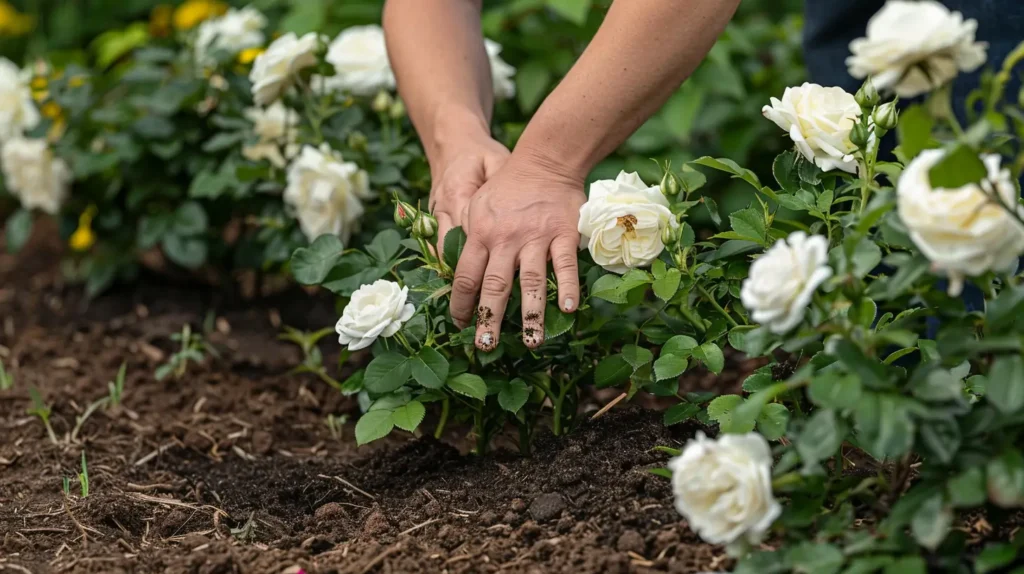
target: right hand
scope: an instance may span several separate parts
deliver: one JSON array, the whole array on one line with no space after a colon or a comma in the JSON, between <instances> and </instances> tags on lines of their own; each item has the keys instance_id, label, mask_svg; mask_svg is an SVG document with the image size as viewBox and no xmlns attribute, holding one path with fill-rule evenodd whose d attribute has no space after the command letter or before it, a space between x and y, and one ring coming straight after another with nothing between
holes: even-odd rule
<instances>
[{"instance_id":1,"label":"right hand","mask_svg":"<svg viewBox=\"0 0 1024 574\"><path fill-rule=\"evenodd\" d=\"M474 194L504 165L510 154L507 148L486 134L468 136L456 144L449 146L437 161L431 163L433 185L430 195L430 210L438 221L437 248L439 253L443 251L445 235L453 228L467 225L469 204Z\"/></svg>"}]
</instances>

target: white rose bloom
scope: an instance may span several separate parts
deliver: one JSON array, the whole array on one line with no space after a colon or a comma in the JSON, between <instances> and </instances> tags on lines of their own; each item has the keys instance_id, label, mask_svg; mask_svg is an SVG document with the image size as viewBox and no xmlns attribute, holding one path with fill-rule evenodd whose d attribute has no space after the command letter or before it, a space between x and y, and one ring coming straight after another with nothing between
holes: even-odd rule
<instances>
[{"instance_id":1,"label":"white rose bloom","mask_svg":"<svg viewBox=\"0 0 1024 574\"><path fill-rule=\"evenodd\" d=\"M815 290L834 273L828 265L828 243L825 237L816 235L808 237L805 233L798 231L777 242L751 265L748 278L744 281L741 291L741 302L750 312L753 320L765 326L778 335L789 331L801 322Z\"/></svg>"},{"instance_id":2,"label":"white rose bloom","mask_svg":"<svg viewBox=\"0 0 1024 574\"><path fill-rule=\"evenodd\" d=\"M1001 168L1001 159L997 154L982 157L988 171L987 179L978 184L971 184L955 189L932 188L928 171L944 157L944 150L925 150L906 167L897 184L897 210L915 244L932 263L935 270L945 272L950 280L949 293L955 296L961 294L965 276L977 276L989 271L1013 271L1024 248L1024 227L1002 207L996 204L994 198L998 196L1005 205L1013 206L1022 217L1024 210L1017 202L1018 193L1010 170Z\"/></svg>"},{"instance_id":3,"label":"white rose bloom","mask_svg":"<svg viewBox=\"0 0 1024 574\"><path fill-rule=\"evenodd\" d=\"M501 100L515 97L516 91L516 85L514 81L514 76L517 69L503 60L500 55L502 50L501 44L489 39L485 39L485 48L490 61L492 79L495 98Z\"/></svg>"},{"instance_id":4,"label":"white rose bloom","mask_svg":"<svg viewBox=\"0 0 1024 574\"><path fill-rule=\"evenodd\" d=\"M258 161L267 160L276 167L284 168L288 160L295 156L299 152L299 147L296 143L299 120L299 114L294 110L288 109L282 102L278 101L266 108L251 107L245 110L245 117L254 124L254 132L259 138L258 143L245 146L242 151L243 156L251 161Z\"/></svg>"},{"instance_id":5,"label":"white rose bloom","mask_svg":"<svg viewBox=\"0 0 1024 574\"><path fill-rule=\"evenodd\" d=\"M838 87L826 88L816 84L806 83L801 86L787 88L781 100L771 97L771 105L762 108L763 115L787 132L801 154L826 172L838 169L851 173L857 173L857 163L853 154L857 148L850 140L850 133L862 112L853 95Z\"/></svg>"},{"instance_id":6,"label":"white rose bloom","mask_svg":"<svg viewBox=\"0 0 1024 574\"><path fill-rule=\"evenodd\" d=\"M389 62L383 28L375 25L349 27L344 31L329 45L326 60L335 67L335 76L323 79L329 88L346 91L358 96L370 96L381 90L393 90L395 86L395 78Z\"/></svg>"},{"instance_id":7,"label":"white rose bloom","mask_svg":"<svg viewBox=\"0 0 1024 574\"><path fill-rule=\"evenodd\" d=\"M50 214L57 214L67 195L72 178L72 173L68 165L63 159L55 156L44 139L25 139L18 137L4 143L2 151L2 161L4 181L7 188L20 202L25 209L37 209Z\"/></svg>"},{"instance_id":8,"label":"white rose bloom","mask_svg":"<svg viewBox=\"0 0 1024 574\"><path fill-rule=\"evenodd\" d=\"M722 435L716 440L706 438L703 433L698 432L695 439L688 442L681 455L670 460L667 467L672 471L672 482L676 508L694 530L706 541L713 544L729 544L742 537L754 544L758 543L781 512L781 507L773 497L771 471L773 462L768 442L756 432L743 435Z\"/></svg>"},{"instance_id":9,"label":"white rose bloom","mask_svg":"<svg viewBox=\"0 0 1024 574\"><path fill-rule=\"evenodd\" d=\"M396 334L401 328L415 313L414 305L407 302L408 288L399 286L396 282L381 279L371 284L364 285L354 292L350 300L336 326L340 345L347 345L349 350L355 351L368 347L379 337L390 337Z\"/></svg>"},{"instance_id":10,"label":"white rose bloom","mask_svg":"<svg viewBox=\"0 0 1024 574\"><path fill-rule=\"evenodd\" d=\"M649 265L663 252L662 231L667 225L676 228L679 224L669 208L669 203L660 190L660 186L647 186L636 173L627 173L622 171L615 180L599 180L591 185L588 201L581 207L578 230L581 234L581 248L587 247L596 263L609 271L622 274L630 269Z\"/></svg>"},{"instance_id":11,"label":"white rose bloom","mask_svg":"<svg viewBox=\"0 0 1024 574\"><path fill-rule=\"evenodd\" d=\"M40 115L32 99L31 91L18 67L8 59L0 57L0 143L22 135L27 130L34 128L40 122Z\"/></svg>"},{"instance_id":12,"label":"white rose bloom","mask_svg":"<svg viewBox=\"0 0 1024 574\"><path fill-rule=\"evenodd\" d=\"M311 32L299 38L293 33L286 34L273 41L268 48L256 58L249 78L252 83L253 99L257 105L266 105L279 98L282 93L293 84L296 75L303 69L314 66L318 60L316 55L320 40L317 34Z\"/></svg>"},{"instance_id":13,"label":"white rose bloom","mask_svg":"<svg viewBox=\"0 0 1024 574\"><path fill-rule=\"evenodd\" d=\"M852 76L859 79L870 77L878 89L891 91L902 97L909 98L929 92L951 81L960 71L971 72L979 68L986 60L986 43L974 41L978 21L971 19L965 21L961 12L951 12L946 6L934 0L915 1L891 0L868 22L867 37L854 40L850 45L851 55L846 62Z\"/></svg>"},{"instance_id":14,"label":"white rose bloom","mask_svg":"<svg viewBox=\"0 0 1024 574\"><path fill-rule=\"evenodd\" d=\"M325 144L318 148L306 145L288 170L284 201L294 208L302 231L311 241L324 234L338 235L346 243L364 212L362 200L370 197L368 175L354 163L343 161L342 156Z\"/></svg>"},{"instance_id":15,"label":"white rose bloom","mask_svg":"<svg viewBox=\"0 0 1024 574\"><path fill-rule=\"evenodd\" d=\"M224 52L234 55L248 48L261 47L266 39L263 32L267 22L263 14L253 7L248 6L240 10L232 8L222 16L202 22L198 29L195 44L196 61L205 66L213 66L216 62L213 56L215 52Z\"/></svg>"}]
</instances>

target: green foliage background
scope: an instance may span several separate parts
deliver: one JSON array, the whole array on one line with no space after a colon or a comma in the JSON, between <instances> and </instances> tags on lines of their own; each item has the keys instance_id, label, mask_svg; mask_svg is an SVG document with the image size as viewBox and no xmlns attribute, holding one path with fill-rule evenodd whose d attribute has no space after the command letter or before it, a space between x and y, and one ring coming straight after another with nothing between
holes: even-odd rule
<instances>
[{"instance_id":1,"label":"green foliage background","mask_svg":"<svg viewBox=\"0 0 1024 574\"><path fill-rule=\"evenodd\" d=\"M676 165L706 155L732 158L762 174L770 173L770 160L789 145L775 127L762 119L760 110L770 97L780 95L787 86L800 84L805 77L800 48L803 0L746 0L707 60L654 117L640 128L622 148L594 171L593 179L611 177L621 169L639 172L648 181L654 181L662 173L649 157L672 159ZM502 139L512 146L533 112L569 69L597 30L611 0L486 0L483 24L486 35L504 45L503 58L516 67L517 98L513 101L499 103L495 118ZM29 37L0 39L0 54L20 63L42 55L57 63L72 62L87 64L95 62L105 32L123 29L131 23L148 20L154 7L167 3L154 0L10 0L18 10L37 16L36 32ZM275 30L302 32L317 30L332 36L348 26L379 22L383 0L254 0L250 2L231 1L232 5L252 4L268 15ZM726 212L743 207L750 198L739 182L723 179L718 194Z\"/></svg>"}]
</instances>

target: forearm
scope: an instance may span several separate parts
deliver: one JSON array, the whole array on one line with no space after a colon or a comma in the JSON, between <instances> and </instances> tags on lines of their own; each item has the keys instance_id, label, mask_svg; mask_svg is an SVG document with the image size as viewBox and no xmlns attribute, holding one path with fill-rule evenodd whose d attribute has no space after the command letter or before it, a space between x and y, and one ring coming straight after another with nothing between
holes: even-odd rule
<instances>
[{"instance_id":1,"label":"forearm","mask_svg":"<svg viewBox=\"0 0 1024 574\"><path fill-rule=\"evenodd\" d=\"M480 21L482 0L386 0L383 19L390 60L397 79L398 88L432 164L438 162L448 149L467 137L488 136L493 100L489 61L484 47Z\"/></svg>"},{"instance_id":2,"label":"forearm","mask_svg":"<svg viewBox=\"0 0 1024 574\"><path fill-rule=\"evenodd\" d=\"M542 162L558 162L556 168L581 181L596 164L618 147L658 109L701 62L733 15L740 0L616 0L610 9L600 30L572 70L543 104L520 139L513 157Z\"/></svg>"}]
</instances>

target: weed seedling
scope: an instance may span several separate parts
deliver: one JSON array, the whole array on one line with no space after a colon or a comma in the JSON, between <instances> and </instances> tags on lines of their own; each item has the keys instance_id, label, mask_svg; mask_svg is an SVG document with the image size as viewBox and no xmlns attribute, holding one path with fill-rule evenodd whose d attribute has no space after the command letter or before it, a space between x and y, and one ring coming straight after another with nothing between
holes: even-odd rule
<instances>
[{"instance_id":1,"label":"weed seedling","mask_svg":"<svg viewBox=\"0 0 1024 574\"><path fill-rule=\"evenodd\" d=\"M62 479L62 490L65 497L70 497L70 478L65 475Z\"/></svg>"},{"instance_id":2,"label":"weed seedling","mask_svg":"<svg viewBox=\"0 0 1024 574\"><path fill-rule=\"evenodd\" d=\"M326 418L326 424L331 435L336 440L340 440L342 437L344 424L346 424L348 420L348 415L339 415L329 414Z\"/></svg>"},{"instance_id":3,"label":"weed seedling","mask_svg":"<svg viewBox=\"0 0 1024 574\"><path fill-rule=\"evenodd\" d=\"M171 335L171 340L180 343L180 350L169 358L168 362L158 367L155 373L157 380L162 380L173 374L175 379L179 379L186 374L189 362L198 364L203 362L207 354L217 357L218 353L212 346L207 343L202 335L192 332L190 324L185 324L181 332Z\"/></svg>"},{"instance_id":4,"label":"weed seedling","mask_svg":"<svg viewBox=\"0 0 1024 574\"><path fill-rule=\"evenodd\" d=\"M255 513L253 511L246 522L240 528L232 528L230 531L233 537L240 542L248 542L255 539L256 531Z\"/></svg>"},{"instance_id":5,"label":"weed seedling","mask_svg":"<svg viewBox=\"0 0 1024 574\"><path fill-rule=\"evenodd\" d=\"M83 499L89 497L89 480L86 456L84 449L81 456L81 471L78 475L78 479L81 487L81 496Z\"/></svg>"},{"instance_id":6,"label":"weed seedling","mask_svg":"<svg viewBox=\"0 0 1024 574\"><path fill-rule=\"evenodd\" d=\"M311 333L304 332L291 327L284 326L285 333L279 335L279 339L293 343L301 348L303 355L303 362L292 371L296 373L310 373L315 375L323 381L338 390L342 390L342 384L329 375L323 363L322 353L316 344L324 337L334 333L334 328L327 328ZM340 361L344 361L349 351L345 350Z\"/></svg>"},{"instance_id":7,"label":"weed seedling","mask_svg":"<svg viewBox=\"0 0 1024 574\"><path fill-rule=\"evenodd\" d=\"M122 399L125 380L127 363L123 362L120 367L118 373L113 381L108 381L108 387L107 408L113 408L120 405Z\"/></svg>"},{"instance_id":8,"label":"weed seedling","mask_svg":"<svg viewBox=\"0 0 1024 574\"><path fill-rule=\"evenodd\" d=\"M40 419L44 426L51 442L56 445L59 444L55 433L50 423L51 407L45 403L39 391L33 387L29 389L29 392L32 403L31 407L27 412L31 415L36 416Z\"/></svg>"},{"instance_id":9,"label":"weed seedling","mask_svg":"<svg viewBox=\"0 0 1024 574\"><path fill-rule=\"evenodd\" d=\"M14 379L6 370L3 362L0 358L0 391L4 391L9 390L14 387Z\"/></svg>"}]
</instances>

